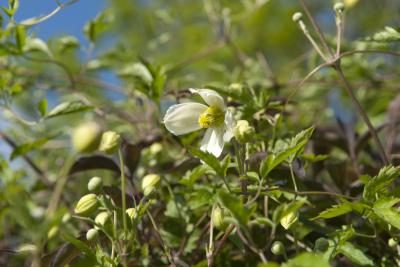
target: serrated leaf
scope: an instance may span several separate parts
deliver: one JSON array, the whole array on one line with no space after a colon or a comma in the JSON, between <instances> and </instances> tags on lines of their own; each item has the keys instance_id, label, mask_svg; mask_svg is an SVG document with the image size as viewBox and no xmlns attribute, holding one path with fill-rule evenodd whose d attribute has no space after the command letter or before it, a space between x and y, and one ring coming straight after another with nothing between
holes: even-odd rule
<instances>
[{"instance_id":1,"label":"serrated leaf","mask_svg":"<svg viewBox=\"0 0 400 267\"><path fill-rule=\"evenodd\" d=\"M400 229L400 213L392 207L399 202L400 202L400 198L383 198L374 203L373 210L376 215L383 220L389 224L397 228L398 229Z\"/></svg>"},{"instance_id":2,"label":"serrated leaf","mask_svg":"<svg viewBox=\"0 0 400 267\"><path fill-rule=\"evenodd\" d=\"M260 173L262 177L266 177L269 173L271 171L286 160L290 158L294 159L294 158L304 147L313 133L314 127L311 127L301 132L294 137L292 139L290 143L289 147L280 152L276 155L268 155L266 159L263 160L260 166Z\"/></svg>"},{"instance_id":3,"label":"serrated leaf","mask_svg":"<svg viewBox=\"0 0 400 267\"><path fill-rule=\"evenodd\" d=\"M218 193L218 199L222 206L223 206L230 212L232 216L235 220L240 226L245 227L253 211L254 210L245 206L244 206L241 200L235 196L221 189Z\"/></svg>"},{"instance_id":4,"label":"serrated leaf","mask_svg":"<svg viewBox=\"0 0 400 267\"><path fill-rule=\"evenodd\" d=\"M207 152L201 151L200 149L194 148L190 148L189 151L189 153L203 161L205 163L209 166L221 177L225 177L223 167L221 167L220 162L220 160L213 155Z\"/></svg>"},{"instance_id":5,"label":"serrated leaf","mask_svg":"<svg viewBox=\"0 0 400 267\"><path fill-rule=\"evenodd\" d=\"M342 204L334 205L321 213L316 217L312 219L314 220L323 218L324 219L328 219L340 216L348 213L352 211L352 207L347 203L340 203Z\"/></svg>"},{"instance_id":6,"label":"serrated leaf","mask_svg":"<svg viewBox=\"0 0 400 267\"><path fill-rule=\"evenodd\" d=\"M47 119L58 116L74 113L86 111L93 109L93 107L87 105L80 101L73 101L71 102L65 102L60 104L54 108L50 111L48 113L45 117Z\"/></svg>"},{"instance_id":7,"label":"serrated leaf","mask_svg":"<svg viewBox=\"0 0 400 267\"><path fill-rule=\"evenodd\" d=\"M353 245L353 244L349 242L345 242L338 247L338 251L344 255L350 260L354 263L355 263L361 266L376 266L371 258L364 254L364 252L357 247Z\"/></svg>"},{"instance_id":8,"label":"serrated leaf","mask_svg":"<svg viewBox=\"0 0 400 267\"><path fill-rule=\"evenodd\" d=\"M373 201L375 198L376 194L379 194L387 190L387 187L396 179L400 176L400 169L391 165L387 166L386 166L381 169L377 176L373 177L372 179L368 181L364 188L363 194L363 198L368 201Z\"/></svg>"},{"instance_id":9,"label":"serrated leaf","mask_svg":"<svg viewBox=\"0 0 400 267\"><path fill-rule=\"evenodd\" d=\"M287 263L283 263L281 267L330 267L329 262L324 259L321 255L306 252L296 256L296 257L288 261Z\"/></svg>"}]
</instances>

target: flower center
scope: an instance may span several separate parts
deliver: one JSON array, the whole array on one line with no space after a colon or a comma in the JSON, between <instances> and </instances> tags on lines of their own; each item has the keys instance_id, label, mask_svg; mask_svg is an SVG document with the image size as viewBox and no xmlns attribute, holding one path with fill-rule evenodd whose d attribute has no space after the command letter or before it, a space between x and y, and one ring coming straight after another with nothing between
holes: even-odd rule
<instances>
[{"instance_id":1,"label":"flower center","mask_svg":"<svg viewBox=\"0 0 400 267\"><path fill-rule=\"evenodd\" d=\"M203 128L208 128L216 126L219 126L223 124L225 117L224 112L220 109L216 107L208 107L199 117L198 121L199 125Z\"/></svg>"}]
</instances>

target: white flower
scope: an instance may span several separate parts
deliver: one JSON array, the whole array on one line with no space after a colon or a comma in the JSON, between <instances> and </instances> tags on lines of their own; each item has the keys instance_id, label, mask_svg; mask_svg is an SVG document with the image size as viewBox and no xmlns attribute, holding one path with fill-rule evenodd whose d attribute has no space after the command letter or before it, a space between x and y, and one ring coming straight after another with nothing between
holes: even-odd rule
<instances>
[{"instance_id":1,"label":"white flower","mask_svg":"<svg viewBox=\"0 0 400 267\"><path fill-rule=\"evenodd\" d=\"M203 99L207 105L193 102L183 103L171 106L166 113L163 121L167 129L174 135L181 135L201 129L206 129L206 132L201 143L200 149L203 151L207 151L217 157L221 155L225 142L229 142L232 137L233 120L231 112L227 108L222 97L215 91L208 89L189 89L191 93L198 93Z\"/></svg>"}]
</instances>

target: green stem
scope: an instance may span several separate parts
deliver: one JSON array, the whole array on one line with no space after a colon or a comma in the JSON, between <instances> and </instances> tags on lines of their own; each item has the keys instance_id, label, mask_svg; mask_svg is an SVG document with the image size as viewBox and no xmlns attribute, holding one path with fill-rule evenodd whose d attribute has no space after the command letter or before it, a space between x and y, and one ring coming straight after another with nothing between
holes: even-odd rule
<instances>
[{"instance_id":1,"label":"green stem","mask_svg":"<svg viewBox=\"0 0 400 267\"><path fill-rule=\"evenodd\" d=\"M297 185L293 169L292 163L289 164L291 176L295 192L297 193L298 191ZM295 195L295 199L296 197L298 195Z\"/></svg>"},{"instance_id":2,"label":"green stem","mask_svg":"<svg viewBox=\"0 0 400 267\"><path fill-rule=\"evenodd\" d=\"M126 211L126 194L125 196L126 189L126 185L125 181L126 181L125 177L124 168L124 162L122 152L120 148L119 151L119 155L121 174L121 189L122 207L122 212L123 224L124 234L128 233L127 232L127 228Z\"/></svg>"}]
</instances>

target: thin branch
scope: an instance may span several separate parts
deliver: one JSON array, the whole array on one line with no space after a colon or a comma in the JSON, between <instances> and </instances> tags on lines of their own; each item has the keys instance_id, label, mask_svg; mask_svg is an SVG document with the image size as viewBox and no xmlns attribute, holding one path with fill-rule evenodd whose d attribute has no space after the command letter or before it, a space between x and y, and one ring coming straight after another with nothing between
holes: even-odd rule
<instances>
[{"instance_id":1,"label":"thin branch","mask_svg":"<svg viewBox=\"0 0 400 267\"><path fill-rule=\"evenodd\" d=\"M27 154L22 155L22 157L26 162L33 170L38 176L39 178L45 185L50 186L52 185L50 181L48 179L45 174ZM0 131L0 137L10 146L14 149L18 147L18 146L9 136L4 133Z\"/></svg>"},{"instance_id":2,"label":"thin branch","mask_svg":"<svg viewBox=\"0 0 400 267\"><path fill-rule=\"evenodd\" d=\"M228 228L213 252L208 259L208 267L212 267L214 264L216 256L218 255L228 238L232 232L236 227L236 225L233 225Z\"/></svg>"}]
</instances>

